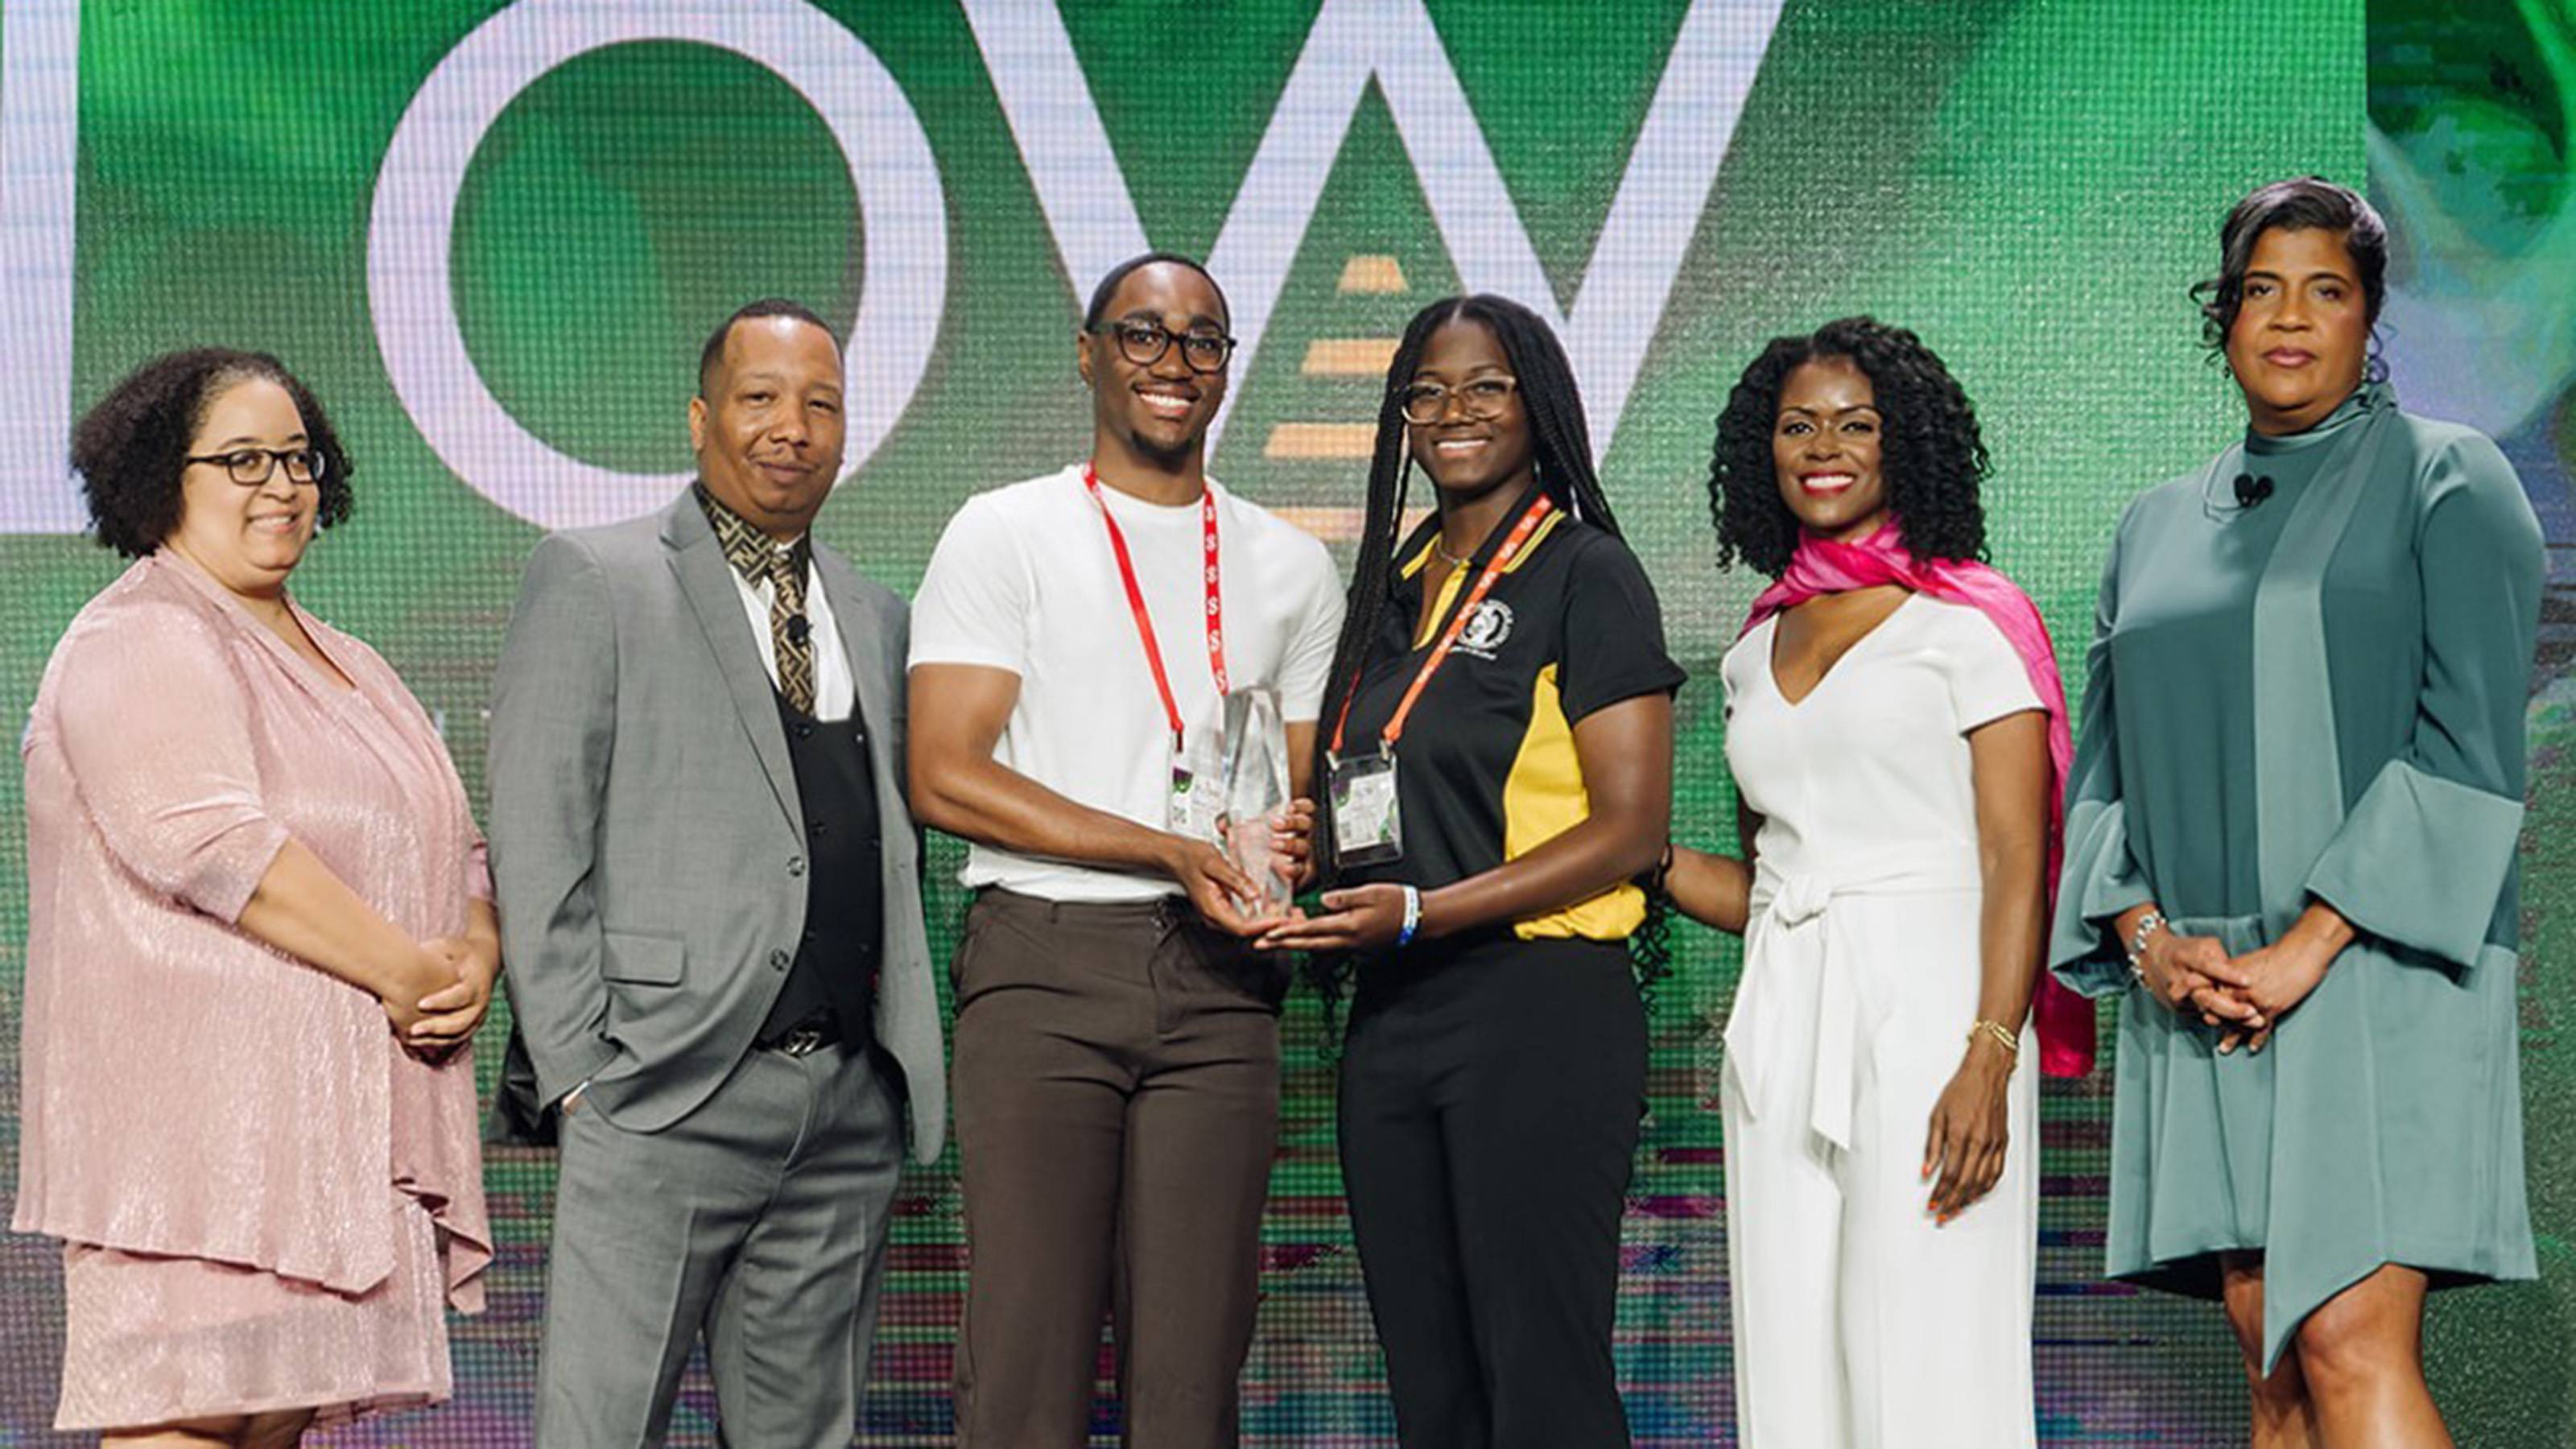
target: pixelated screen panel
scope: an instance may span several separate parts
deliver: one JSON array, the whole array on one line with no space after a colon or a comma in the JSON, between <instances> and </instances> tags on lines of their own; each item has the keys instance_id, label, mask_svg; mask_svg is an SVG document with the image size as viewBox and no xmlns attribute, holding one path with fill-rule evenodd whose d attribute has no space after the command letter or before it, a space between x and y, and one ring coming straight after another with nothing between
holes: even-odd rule
<instances>
[{"instance_id":1,"label":"pixelated screen panel","mask_svg":"<svg viewBox=\"0 0 2576 1449\"><path fill-rule=\"evenodd\" d=\"M2225 206L2252 183L2289 173L2363 174L2364 15L2323 0L2176 8L2156 0L1809 3L1420 3L867 6L851 3L112 6L6 0L0 39L0 169L8 355L0 367L0 697L23 711L60 627L116 566L81 538L60 444L70 415L151 351L209 341L276 351L318 388L357 457L358 509L296 576L306 602L385 652L432 711L479 800L487 683L521 561L541 530L645 512L681 485L696 345L742 299L786 292L851 325L851 469L819 532L905 592L960 499L1077 457L1089 416L1069 355L1081 298L1101 270L1150 243L1210 256L1243 339L1214 469L1346 551L1383 361L1412 311L1461 287L1510 293L1562 324L1622 519L1659 586L1685 689L1677 829L1701 841L1732 833L1713 676L1754 584L1716 571L1704 491L1710 425L1731 381L1767 337L1862 311L1920 330L1976 397L1998 469L1988 497L1995 553L2080 651L2106 531L2128 495L2206 455L2240 424L2227 383L2203 361L2188 299ZM1641 1444L1725 1443L1733 1414L1712 1031L1735 981L1732 943L1686 925L1656 1001L1651 1108L1629 1214L1618 1355ZM2216 1443L2239 1414L2235 1358L2212 1311L2098 1282L2108 1077L2049 1090L2037 1360L2043 1435L2051 1444ZM1244 1382L1246 1440L1276 1446L1393 1442L1333 1158L1331 1071L1313 1001L1290 1005L1284 1121L1265 1240L1264 1317ZM461 1446L525 1441L552 1184L548 1155L495 1150L486 1176L502 1247L489 1314L456 1323L457 1401L350 1431L341 1442ZM953 1158L906 1181L863 1440L942 1444L963 1258ZM61 1313L55 1246L15 1237L0 1248L0 1437L48 1443ZM2462 1295L2435 1335L2441 1369L2499 1415L2536 1390L2496 1361L2569 1312L2563 1245L2550 1284ZM2562 73L2533 60L2518 132L2469 87L2415 104L2472 113L2535 192L2555 185ZM16 779L0 784L0 982L14 1017L26 907ZM2534 1121L2535 1205L2565 1240L2574 1152ZM2536 976L2525 1069L2537 1102L2571 1078ZM961 905L943 840L928 914L943 952ZM2534 869L2535 942L2551 940L2566 875ZM693 1375L675 1442L713 1443L711 1400ZM2413 141L2420 169L2447 177L2444 133Z\"/></svg>"}]
</instances>

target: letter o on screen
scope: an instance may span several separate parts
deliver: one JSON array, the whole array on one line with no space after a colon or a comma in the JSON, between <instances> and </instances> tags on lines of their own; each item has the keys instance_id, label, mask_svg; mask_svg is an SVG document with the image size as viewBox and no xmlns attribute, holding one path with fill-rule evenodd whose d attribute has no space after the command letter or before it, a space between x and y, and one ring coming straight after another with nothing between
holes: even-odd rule
<instances>
[{"instance_id":1,"label":"letter o on screen","mask_svg":"<svg viewBox=\"0 0 2576 1449\"><path fill-rule=\"evenodd\" d=\"M434 452L471 487L520 518L553 529L632 518L666 501L689 475L634 474L601 468L558 452L519 424L485 386L466 347L455 310L451 270L455 209L467 171L489 130L518 94L550 71L592 50L637 41L690 41L738 54L766 68L799 92L829 127L849 167L863 223L862 287L848 339L847 410L846 479L874 453L916 393L939 333L948 281L944 199L936 162L917 114L884 65L859 38L799 0L729 0L720 6L622 8L572 0L518 0L472 31L430 74L399 121L379 174L368 237L368 282L374 329L394 389Z\"/></svg>"}]
</instances>

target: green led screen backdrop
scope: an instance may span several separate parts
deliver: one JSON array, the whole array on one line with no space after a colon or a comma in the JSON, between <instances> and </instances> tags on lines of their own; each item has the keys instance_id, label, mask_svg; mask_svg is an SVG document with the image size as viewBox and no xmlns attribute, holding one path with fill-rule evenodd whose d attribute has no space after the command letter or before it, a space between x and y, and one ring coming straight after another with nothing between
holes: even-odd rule
<instances>
[{"instance_id":1,"label":"green led screen backdrop","mask_svg":"<svg viewBox=\"0 0 2576 1449\"><path fill-rule=\"evenodd\" d=\"M1685 688L1676 829L1700 842L1733 838L1714 668L1755 586L1715 570L1704 483L1711 422L1732 379L1767 337L1863 310L1920 330L1975 396L1998 467L1988 498L1996 562L2024 583L2078 657L2105 538L2127 497L2214 451L2242 421L2229 383L2204 360L2186 287L2211 265L2218 217L2252 183L2302 171L2373 181L2405 236L2389 346L2410 405L2476 422L2508 443L2557 546L2551 634L2535 686L2524 1043L2534 1204L2547 1280L2442 1299L2431 1331L2435 1374L2470 1445L2576 1444L2576 1049L2564 963L2576 928L2576 784L2568 465L2576 47L2565 3L2362 7L2357 0L1835 0L1280 0L1276 3L467 0L359 6L322 0L0 0L0 709L23 712L60 628L118 564L84 539L63 438L76 411L150 352L209 341L276 351L317 387L358 461L356 514L307 556L297 593L386 654L430 709L479 801L488 681L522 560L542 530L643 513L683 484L697 343L738 302L785 292L850 328L850 472L817 528L887 585L908 592L961 499L1076 459L1089 430L1069 344L1083 294L1108 265L1151 244L1208 256L1243 339L1213 471L1348 552L1380 371L1406 317L1460 287L1510 293L1557 322L1581 377L1608 486L1661 593ZM1618 1353L1641 1445L1729 1443L1732 1413L1714 1033L1736 980L1732 941L1679 926L1677 975L1657 991L1650 1111L1629 1210ZM2037 1356L2042 1437L2051 1444L2221 1444L2242 1433L2236 1356L2213 1309L2100 1283L2108 1076L2048 1087ZM1246 1441L1274 1445L1393 1443L1333 1156L1330 1069L1313 1000L1293 1001L1259 1334L1243 1379ZM489 1314L456 1323L457 1401L344 1433L344 1444L499 1445L526 1441L553 1171L548 1153L494 1149L486 1175L500 1247ZM945 1444L949 1352L965 1268L953 1157L906 1180L862 1442ZM56 1245L0 1238L0 1445L49 1442L61 1324ZM26 920L19 782L0 771L0 1144L14 1165L16 1012ZM936 840L930 927L941 950L956 931L955 842ZM712 1405L693 1376L674 1442L713 1443ZM480 1046L487 1089L507 1024L498 1011Z\"/></svg>"}]
</instances>

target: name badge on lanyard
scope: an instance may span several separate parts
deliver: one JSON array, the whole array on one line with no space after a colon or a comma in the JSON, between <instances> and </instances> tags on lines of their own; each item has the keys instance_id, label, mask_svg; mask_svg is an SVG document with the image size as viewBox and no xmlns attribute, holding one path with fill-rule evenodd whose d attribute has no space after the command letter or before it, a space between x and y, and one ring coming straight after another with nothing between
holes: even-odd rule
<instances>
[{"instance_id":1,"label":"name badge on lanyard","mask_svg":"<svg viewBox=\"0 0 2576 1449\"><path fill-rule=\"evenodd\" d=\"M1346 758L1342 753L1349 712L1360 681L1356 671L1346 692L1327 755L1328 787L1337 866L1381 865L1403 858L1403 840L1396 747L1412 710L1496 582L1526 547L1554 505L1542 491L1534 499L1463 598L1381 732L1377 752Z\"/></svg>"},{"instance_id":2,"label":"name badge on lanyard","mask_svg":"<svg viewBox=\"0 0 2576 1449\"><path fill-rule=\"evenodd\" d=\"M1105 500L1095 467L1086 463L1082 480L1101 515L1144 653L1166 717L1170 747L1166 821L1171 832L1200 840L1213 840L1223 808L1221 768L1208 749L1193 755L1187 747L1187 732L1161 656L1159 646L1123 534ZM1201 505L1203 547L1204 631L1212 678L1220 700L1231 691L1224 659L1218 521L1214 490L1203 486Z\"/></svg>"},{"instance_id":3,"label":"name badge on lanyard","mask_svg":"<svg viewBox=\"0 0 2576 1449\"><path fill-rule=\"evenodd\" d=\"M1402 824L1397 786L1397 763L1390 749L1382 745L1380 753L1345 759L1335 755L1330 762L1328 791L1334 829L1335 860L1343 866L1375 865L1400 859L1403 852Z\"/></svg>"},{"instance_id":4,"label":"name badge on lanyard","mask_svg":"<svg viewBox=\"0 0 2576 1449\"><path fill-rule=\"evenodd\" d=\"M1224 807L1221 764L1214 756L1214 742L1204 735L1195 749L1176 741L1171 756L1166 818L1169 831L1194 839L1215 840L1220 830Z\"/></svg>"}]
</instances>

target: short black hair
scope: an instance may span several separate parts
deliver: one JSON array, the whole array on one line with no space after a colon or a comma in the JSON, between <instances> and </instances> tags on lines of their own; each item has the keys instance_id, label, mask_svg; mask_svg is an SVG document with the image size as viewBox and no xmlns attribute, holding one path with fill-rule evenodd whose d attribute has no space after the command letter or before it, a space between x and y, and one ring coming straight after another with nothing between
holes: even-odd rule
<instances>
[{"instance_id":1,"label":"short black hair","mask_svg":"<svg viewBox=\"0 0 2576 1449\"><path fill-rule=\"evenodd\" d=\"M1802 536L1801 526L1779 491L1772 442L1781 391L1789 374L1802 364L1821 359L1846 359L1868 377L1882 422L1881 471L1888 511L1896 519L1905 549L1919 559L1982 560L1986 544L1979 486L1991 467L1970 400L1937 355L1912 332L1862 316L1831 321L1810 335L1774 338L1735 384L1717 422L1707 489L1721 567L1739 559L1775 579L1786 569Z\"/></svg>"},{"instance_id":2,"label":"short black hair","mask_svg":"<svg viewBox=\"0 0 2576 1449\"><path fill-rule=\"evenodd\" d=\"M349 480L354 468L321 404L306 385L271 354L222 348L195 348L157 355L130 372L88 410L73 429L69 462L82 481L96 542L130 558L152 554L179 525L184 509L182 477L195 435L213 399L231 385L256 378L275 382L289 394L301 417L310 448L322 458L316 526L327 529L348 517L353 503Z\"/></svg>"},{"instance_id":3,"label":"short black hair","mask_svg":"<svg viewBox=\"0 0 2576 1449\"><path fill-rule=\"evenodd\" d=\"M1216 294L1226 323L1230 326L1230 305L1221 286L1201 262L1185 254L1166 250L1154 250L1130 258L1114 267L1101 278L1092 293L1082 321L1082 331L1096 332L1103 322L1107 308L1119 286L1131 274L1149 265L1170 264L1182 266L1201 275Z\"/></svg>"},{"instance_id":4,"label":"short black hair","mask_svg":"<svg viewBox=\"0 0 2576 1449\"><path fill-rule=\"evenodd\" d=\"M843 341L837 329L804 304L785 297L769 296L750 302L738 308L714 328L702 347L698 375L698 396L706 398L716 369L720 363L725 345L736 325L743 321L786 316L810 324L822 330L832 340L836 354L842 351Z\"/></svg>"},{"instance_id":5,"label":"short black hair","mask_svg":"<svg viewBox=\"0 0 2576 1449\"><path fill-rule=\"evenodd\" d=\"M2375 328L2385 299L2388 240L2387 226L2378 212L2356 191L2314 175L2267 183L2238 201L2226 216L2220 231L2220 272L2191 288L2203 318L2203 341L2213 354L2220 353L2241 308L2245 281L2257 243L2267 231L2321 229L2340 233L2357 271L2365 299L2367 324Z\"/></svg>"}]
</instances>

